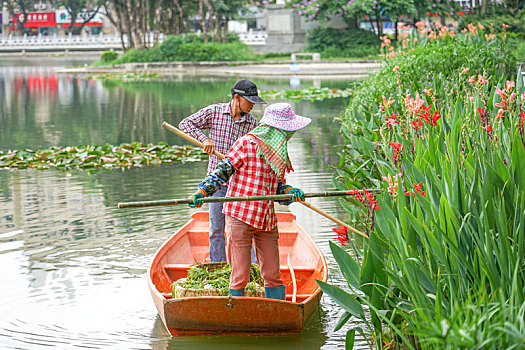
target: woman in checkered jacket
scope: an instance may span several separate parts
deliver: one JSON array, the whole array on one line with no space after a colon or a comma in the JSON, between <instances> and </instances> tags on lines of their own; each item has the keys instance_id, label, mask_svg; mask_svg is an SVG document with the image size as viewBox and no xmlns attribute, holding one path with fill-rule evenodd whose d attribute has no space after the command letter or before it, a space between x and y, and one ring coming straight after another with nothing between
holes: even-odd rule
<instances>
[{"instance_id":1,"label":"woman in checkered jacket","mask_svg":"<svg viewBox=\"0 0 525 350\"><path fill-rule=\"evenodd\" d=\"M312 119L296 115L289 103L276 103L267 107L258 127L236 141L216 168L199 184L197 192L192 195L193 207L200 207L203 203L202 198L212 195L222 186L229 184L226 197L255 196L289 193L293 195L292 200L282 203L287 205L294 201L305 200L303 191L286 184L284 178L285 173L293 171L287 149L287 142L295 132L307 126ZM250 272L250 249L253 243L264 281L266 297L284 300L286 287L282 282L279 269L279 256L277 222L273 201L247 201L243 202L226 202L222 208L226 218L226 255L232 269L229 293L234 296L243 296L245 287L249 280Z\"/></svg>"}]
</instances>

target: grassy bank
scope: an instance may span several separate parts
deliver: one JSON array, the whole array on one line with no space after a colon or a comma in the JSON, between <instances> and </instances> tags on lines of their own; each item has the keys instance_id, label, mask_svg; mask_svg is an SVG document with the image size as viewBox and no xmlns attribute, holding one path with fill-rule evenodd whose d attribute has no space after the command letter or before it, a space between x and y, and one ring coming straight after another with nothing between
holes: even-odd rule
<instances>
[{"instance_id":1,"label":"grassy bank","mask_svg":"<svg viewBox=\"0 0 525 350\"><path fill-rule=\"evenodd\" d=\"M236 61L286 61L290 60L290 52L278 53L256 54L246 45L240 42L236 36L231 35L227 43L205 42L203 37L193 34L185 34L187 35L168 36L165 41L149 49L132 49L119 56L116 52L110 51L106 51L101 55L101 59L93 64L95 66L128 63L154 62L223 61L227 62ZM326 52L321 49L323 59L333 60L378 59L379 43L374 49L370 49L370 45L364 45L362 49L354 47L352 50L342 51L334 47L330 47ZM317 51L315 46L305 49ZM322 40L317 37L317 41Z\"/></svg>"}]
</instances>

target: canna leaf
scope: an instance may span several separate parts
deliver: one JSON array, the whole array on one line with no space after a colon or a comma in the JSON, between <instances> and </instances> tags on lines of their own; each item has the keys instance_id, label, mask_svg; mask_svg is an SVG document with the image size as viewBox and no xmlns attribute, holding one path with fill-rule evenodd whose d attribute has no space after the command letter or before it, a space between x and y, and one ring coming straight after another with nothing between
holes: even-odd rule
<instances>
[{"instance_id":1,"label":"canna leaf","mask_svg":"<svg viewBox=\"0 0 525 350\"><path fill-rule=\"evenodd\" d=\"M340 317L334 328L334 331L337 331L341 329L348 321L352 316L349 312L345 311L344 311L342 315Z\"/></svg>"},{"instance_id":2,"label":"canna leaf","mask_svg":"<svg viewBox=\"0 0 525 350\"><path fill-rule=\"evenodd\" d=\"M362 319L366 318L365 317L364 311L360 303L351 295L338 287L329 284L322 281L316 280L322 291L328 295L342 308L353 316Z\"/></svg>"},{"instance_id":3,"label":"canna leaf","mask_svg":"<svg viewBox=\"0 0 525 350\"><path fill-rule=\"evenodd\" d=\"M338 264L340 269L348 284L357 289L360 289L360 267L358 263L342 248L336 244L331 241L329 243L330 249L335 259Z\"/></svg>"}]
</instances>

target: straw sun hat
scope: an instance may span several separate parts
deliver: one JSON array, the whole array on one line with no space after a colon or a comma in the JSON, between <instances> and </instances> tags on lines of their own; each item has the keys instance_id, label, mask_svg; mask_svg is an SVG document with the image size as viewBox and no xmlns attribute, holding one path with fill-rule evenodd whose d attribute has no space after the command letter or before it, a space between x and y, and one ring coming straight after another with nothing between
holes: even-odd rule
<instances>
[{"instance_id":1,"label":"straw sun hat","mask_svg":"<svg viewBox=\"0 0 525 350\"><path fill-rule=\"evenodd\" d=\"M294 131L299 130L307 126L311 122L310 118L305 117L295 114L290 104L286 103L276 103L268 106L265 110L263 118L259 122L282 130L289 131Z\"/></svg>"}]
</instances>

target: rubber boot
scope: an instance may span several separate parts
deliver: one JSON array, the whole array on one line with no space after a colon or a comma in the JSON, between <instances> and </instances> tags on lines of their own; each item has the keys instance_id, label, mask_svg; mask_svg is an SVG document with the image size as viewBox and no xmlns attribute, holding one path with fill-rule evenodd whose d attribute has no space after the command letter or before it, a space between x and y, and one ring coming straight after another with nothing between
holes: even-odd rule
<instances>
[{"instance_id":1,"label":"rubber boot","mask_svg":"<svg viewBox=\"0 0 525 350\"><path fill-rule=\"evenodd\" d=\"M272 287L265 287L265 292L266 298L268 298L280 300L285 300L286 292L286 285L280 285L282 286Z\"/></svg>"},{"instance_id":2,"label":"rubber boot","mask_svg":"<svg viewBox=\"0 0 525 350\"><path fill-rule=\"evenodd\" d=\"M242 296L246 295L244 293L244 288L238 289L231 289L230 287L229 292L229 294L233 296Z\"/></svg>"}]
</instances>

